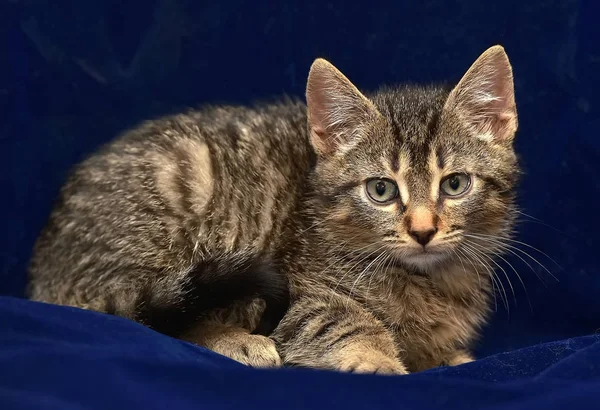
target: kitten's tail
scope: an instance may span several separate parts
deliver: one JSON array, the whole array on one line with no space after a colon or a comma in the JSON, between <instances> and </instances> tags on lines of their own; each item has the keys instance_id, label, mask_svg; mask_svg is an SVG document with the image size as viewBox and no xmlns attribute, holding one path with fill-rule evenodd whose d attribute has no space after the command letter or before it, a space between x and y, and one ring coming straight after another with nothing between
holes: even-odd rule
<instances>
[{"instance_id":1,"label":"kitten's tail","mask_svg":"<svg viewBox=\"0 0 600 410\"><path fill-rule=\"evenodd\" d=\"M203 260L191 269L186 275L179 292L168 295L170 289L156 289L156 284L140 291L134 308L133 319L161 333L176 337L186 331L212 309L226 308L234 302L258 298L262 298L267 304L258 328L253 332L259 334L268 334L275 328L287 310L289 304L288 283L284 275L261 258L239 254L232 254L208 260Z\"/></svg>"}]
</instances>

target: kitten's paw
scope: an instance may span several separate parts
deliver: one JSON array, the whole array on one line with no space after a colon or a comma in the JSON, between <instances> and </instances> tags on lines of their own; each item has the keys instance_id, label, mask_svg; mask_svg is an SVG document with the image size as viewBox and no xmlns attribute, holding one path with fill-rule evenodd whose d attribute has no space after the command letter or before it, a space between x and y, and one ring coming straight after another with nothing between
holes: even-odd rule
<instances>
[{"instance_id":1,"label":"kitten's paw","mask_svg":"<svg viewBox=\"0 0 600 410\"><path fill-rule=\"evenodd\" d=\"M339 370L344 372L361 373L388 374L408 374L408 372L402 363L397 359L386 355L380 352L364 352L360 353L357 353L343 357L339 365Z\"/></svg>"},{"instance_id":2,"label":"kitten's paw","mask_svg":"<svg viewBox=\"0 0 600 410\"><path fill-rule=\"evenodd\" d=\"M221 338L210 346L206 346L216 352L237 361L250 366L263 368L270 367L277 367L281 366L281 359L279 354L276 349L275 344L272 340L264 336L241 333L230 333Z\"/></svg>"}]
</instances>

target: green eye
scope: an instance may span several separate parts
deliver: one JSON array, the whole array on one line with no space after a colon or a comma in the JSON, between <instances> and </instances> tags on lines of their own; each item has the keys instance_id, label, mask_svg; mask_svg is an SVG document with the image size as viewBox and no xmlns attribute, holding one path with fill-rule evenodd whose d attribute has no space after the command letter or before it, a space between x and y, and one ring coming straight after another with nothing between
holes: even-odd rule
<instances>
[{"instance_id":1,"label":"green eye","mask_svg":"<svg viewBox=\"0 0 600 410\"><path fill-rule=\"evenodd\" d=\"M471 184L471 179L469 175L460 173L450 175L444 179L441 183L440 188L444 195L451 197L456 197L461 195L465 193L470 188Z\"/></svg>"},{"instance_id":2,"label":"green eye","mask_svg":"<svg viewBox=\"0 0 600 410\"><path fill-rule=\"evenodd\" d=\"M392 201L398 197L399 190L395 182L387 179L373 179L368 181L367 181L365 186L367 195L370 199L376 203L380 204L384 204Z\"/></svg>"}]
</instances>

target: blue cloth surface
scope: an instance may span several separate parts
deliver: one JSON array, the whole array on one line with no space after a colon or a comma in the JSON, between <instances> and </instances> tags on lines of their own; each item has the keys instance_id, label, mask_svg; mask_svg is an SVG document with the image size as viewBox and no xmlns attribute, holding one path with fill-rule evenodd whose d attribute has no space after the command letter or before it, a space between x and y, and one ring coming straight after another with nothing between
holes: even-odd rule
<instances>
[{"instance_id":1,"label":"blue cloth surface","mask_svg":"<svg viewBox=\"0 0 600 410\"><path fill-rule=\"evenodd\" d=\"M473 363L453 368L442 368L406 376L353 375L321 371L287 369L281 370L259 370L251 369L202 348L161 335L128 320L87 311L0 297L0 407L4 409L146 409L304 409L393 409L509 409L514 410L600 408L600 335L583 337L543 344L489 357Z\"/></svg>"},{"instance_id":2,"label":"blue cloth surface","mask_svg":"<svg viewBox=\"0 0 600 410\"><path fill-rule=\"evenodd\" d=\"M0 2L0 49L5 58L0 66L0 295L0 336L0 409L39 408L73 409L162 408L306 408L321 409L398 408L581 409L600 408L600 346L595 335L600 328L600 268L598 202L600 195L600 24L600 3L596 0L505 0L498 2L475 0L434 0L378 2L312 0L269 2L170 0L23 0ZM438 369L405 377L386 378L289 369L267 371L251 370L208 351L160 335L124 319L63 307L48 306L22 300L30 251L70 167L119 132L144 119L207 103L247 103L285 93L302 96L309 66L315 57L327 57L362 90L405 81L425 83L458 80L480 53L497 42L505 47L513 66L520 128L515 143L525 172L518 196L522 212L513 255L509 253L498 272L507 296L498 291L496 312L474 349L479 361L455 368Z\"/></svg>"}]
</instances>

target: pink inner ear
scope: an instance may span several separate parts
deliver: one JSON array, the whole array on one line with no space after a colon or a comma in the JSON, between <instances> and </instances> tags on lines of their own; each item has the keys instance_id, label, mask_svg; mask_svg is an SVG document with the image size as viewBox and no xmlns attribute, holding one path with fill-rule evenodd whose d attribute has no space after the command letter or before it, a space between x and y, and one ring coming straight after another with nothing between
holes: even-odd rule
<instances>
[{"instance_id":1,"label":"pink inner ear","mask_svg":"<svg viewBox=\"0 0 600 410\"><path fill-rule=\"evenodd\" d=\"M376 111L371 102L359 92L354 85L340 72L332 65L324 60L316 60L311 69L308 80L306 94L309 124L312 143L316 150L324 154L333 153L341 144L345 144L356 135L356 129Z\"/></svg>"},{"instance_id":2,"label":"pink inner ear","mask_svg":"<svg viewBox=\"0 0 600 410\"><path fill-rule=\"evenodd\" d=\"M493 79L495 86L494 94L498 98L491 102L489 117L489 127L496 140L504 140L512 138L517 128L516 109L514 99L514 88L509 67L495 66L496 75Z\"/></svg>"},{"instance_id":3,"label":"pink inner ear","mask_svg":"<svg viewBox=\"0 0 600 410\"><path fill-rule=\"evenodd\" d=\"M328 129L329 109L327 99L327 92L318 84L311 84L311 88L307 90L307 99L309 122L312 143L317 150L325 154L329 154L337 148L337 142Z\"/></svg>"},{"instance_id":4,"label":"pink inner ear","mask_svg":"<svg viewBox=\"0 0 600 410\"><path fill-rule=\"evenodd\" d=\"M328 68L320 64L314 66L309 76L306 93L309 123L312 141L316 149L324 153L329 153L335 149L335 140L328 136L328 120L330 115L331 103L332 96L329 94L336 89L329 84L328 77L332 74Z\"/></svg>"},{"instance_id":5,"label":"pink inner ear","mask_svg":"<svg viewBox=\"0 0 600 410\"><path fill-rule=\"evenodd\" d=\"M475 127L477 131L483 134L491 133L494 140L503 140L512 139L517 128L517 116L514 98L514 86L512 78L512 71L507 57L502 49L492 48L484 53L471 67L450 95L449 101L464 119Z\"/></svg>"},{"instance_id":6,"label":"pink inner ear","mask_svg":"<svg viewBox=\"0 0 600 410\"><path fill-rule=\"evenodd\" d=\"M335 139L328 135L326 131L321 127L315 126L311 126L310 130L311 138L312 143L316 150L324 154L329 154L334 151L337 145Z\"/></svg>"},{"instance_id":7,"label":"pink inner ear","mask_svg":"<svg viewBox=\"0 0 600 410\"><path fill-rule=\"evenodd\" d=\"M307 97L309 121L310 121L310 126L313 131L320 136L325 137L328 128L327 124L328 114L327 104L323 101L325 97L323 92L321 90L308 93Z\"/></svg>"}]
</instances>

